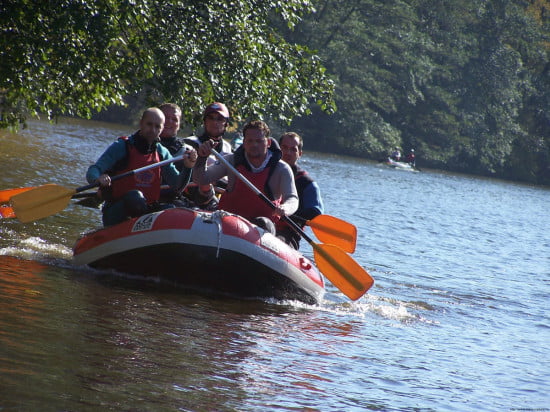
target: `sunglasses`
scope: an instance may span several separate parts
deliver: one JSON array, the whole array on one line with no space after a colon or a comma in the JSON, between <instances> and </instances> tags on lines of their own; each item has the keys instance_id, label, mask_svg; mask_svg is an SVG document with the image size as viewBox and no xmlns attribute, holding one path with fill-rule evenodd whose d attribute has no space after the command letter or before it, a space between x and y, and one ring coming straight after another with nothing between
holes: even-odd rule
<instances>
[{"instance_id":1,"label":"sunglasses","mask_svg":"<svg viewBox=\"0 0 550 412\"><path fill-rule=\"evenodd\" d=\"M219 115L218 116L214 115L208 115L207 114L206 119L213 121L221 122L225 122L228 120L224 117Z\"/></svg>"}]
</instances>

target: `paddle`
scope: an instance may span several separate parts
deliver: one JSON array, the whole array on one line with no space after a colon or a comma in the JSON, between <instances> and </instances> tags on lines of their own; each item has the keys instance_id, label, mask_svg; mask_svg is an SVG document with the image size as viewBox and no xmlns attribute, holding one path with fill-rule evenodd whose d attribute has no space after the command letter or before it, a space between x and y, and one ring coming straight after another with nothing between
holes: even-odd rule
<instances>
[{"instance_id":1,"label":"paddle","mask_svg":"<svg viewBox=\"0 0 550 412\"><path fill-rule=\"evenodd\" d=\"M12 208L6 205L0 205L0 218L16 218L15 213Z\"/></svg>"},{"instance_id":2,"label":"paddle","mask_svg":"<svg viewBox=\"0 0 550 412\"><path fill-rule=\"evenodd\" d=\"M97 192L88 192L84 193L78 193L70 197L73 199L82 199L75 203L82 205L93 208L98 208L102 201L102 200L97 197ZM6 204L0 204L0 218L15 218L17 217L13 208ZM30 187L23 191L31 190L34 187ZM97 199L90 200L92 198L98 198ZM2 199L0 196L0 200Z\"/></svg>"},{"instance_id":3,"label":"paddle","mask_svg":"<svg viewBox=\"0 0 550 412\"><path fill-rule=\"evenodd\" d=\"M352 300L357 300L373 285L374 279L350 256L337 246L330 244L317 244L294 222L287 215L281 218L288 224L313 247L315 260L317 266L322 273L343 293ZM219 153L214 150L210 151L214 155L244 183L262 199L267 204L273 209L277 208L269 199Z\"/></svg>"},{"instance_id":4,"label":"paddle","mask_svg":"<svg viewBox=\"0 0 550 412\"><path fill-rule=\"evenodd\" d=\"M357 229L353 224L329 215L321 214L310 220L307 220L299 216L295 215L292 216L293 221L296 218L311 228L313 232L320 241L337 246L348 253L354 253L356 247L357 233Z\"/></svg>"},{"instance_id":5,"label":"paddle","mask_svg":"<svg viewBox=\"0 0 550 412\"><path fill-rule=\"evenodd\" d=\"M0 204L9 202L10 198L18 194L29 190L34 189L34 187L27 187L23 188L7 189L0 191Z\"/></svg>"},{"instance_id":6,"label":"paddle","mask_svg":"<svg viewBox=\"0 0 550 412\"><path fill-rule=\"evenodd\" d=\"M69 189L55 184L49 184L30 189L11 197L10 202L17 217L21 222L25 223L34 221L54 214L64 209L68 204L70 199L77 193L85 191L99 186L99 182L73 189ZM149 165L117 175L111 178L111 181L115 181L125 177L140 173L150 169L162 166L182 159L183 155L178 157L167 159L163 161Z\"/></svg>"}]
</instances>

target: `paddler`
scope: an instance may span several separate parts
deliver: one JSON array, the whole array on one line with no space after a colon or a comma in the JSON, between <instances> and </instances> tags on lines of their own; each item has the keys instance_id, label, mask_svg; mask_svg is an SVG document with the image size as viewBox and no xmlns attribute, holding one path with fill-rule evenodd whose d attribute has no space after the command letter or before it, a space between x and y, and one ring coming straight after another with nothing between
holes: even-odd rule
<instances>
[{"instance_id":1,"label":"paddler","mask_svg":"<svg viewBox=\"0 0 550 412\"><path fill-rule=\"evenodd\" d=\"M270 137L270 129L264 121L254 120L245 125L243 129L243 144L232 154L225 155L224 158L252 183L276 205L274 210L266 204L244 183L232 173L228 169L223 163L219 162L208 166L207 161L211 150L216 144L215 140L210 139L202 143L198 149L198 159L193 170L193 181L202 186L215 182L224 176L228 176L228 185L220 200L219 209L240 215L274 234L276 233L275 225L279 223L281 216L289 216L296 212L299 204L297 191L290 166L282 160L282 154L277 142ZM215 196L212 190L208 196Z\"/></svg>"},{"instance_id":2,"label":"paddler","mask_svg":"<svg viewBox=\"0 0 550 412\"><path fill-rule=\"evenodd\" d=\"M199 136L191 136L184 139L185 143L197 149L203 143L210 140L214 142L213 149L223 155L232 153L232 148L230 143L223 138L229 124L230 114L226 105L220 102L215 102L206 106L202 114L204 132ZM186 195L200 208L206 210L215 210L218 206L218 197L210 195L213 189L212 184L206 184L199 187L190 187L186 189ZM217 188L225 189L227 185L227 179L223 178L218 181L213 182ZM216 162L216 159L212 154L208 159L208 167Z\"/></svg>"},{"instance_id":3,"label":"paddler","mask_svg":"<svg viewBox=\"0 0 550 412\"><path fill-rule=\"evenodd\" d=\"M182 112L181 108L176 103L164 103L159 106L165 117L165 121L164 126L160 135L160 143L169 150L170 154L175 157L181 156L187 152L191 152L195 150L192 146L186 144L183 138L178 137L178 133L180 129ZM190 195L181 191L177 192L167 186L167 182L163 181L163 186L161 190L161 202L167 202L172 203L176 206L187 207L196 207L195 203L190 199ZM174 163L176 169L181 173L185 166L185 164L183 160Z\"/></svg>"},{"instance_id":4,"label":"paddler","mask_svg":"<svg viewBox=\"0 0 550 412\"><path fill-rule=\"evenodd\" d=\"M282 153L282 160L289 164L292 169L299 199L299 206L297 212L290 217L299 226L303 229L305 222L323 213L324 209L319 186L310 176L308 173L297 164L303 153L303 140L301 136L294 132L286 132L279 138L279 142ZM277 231L277 236L296 249L298 249L301 236L293 229L282 221Z\"/></svg>"},{"instance_id":5,"label":"paddler","mask_svg":"<svg viewBox=\"0 0 550 412\"><path fill-rule=\"evenodd\" d=\"M198 155L195 150L185 152L184 167L180 173L172 163L123 178L111 184L111 177L120 174L171 158L170 151L160 144L160 134L165 124L165 116L161 110L153 107L145 110L140 119L139 130L129 137L122 137L108 147L95 164L89 167L86 176L89 183L99 183L102 197L105 201L102 211L104 226L114 225L123 221L130 217L136 217L148 212L172 206L158 204L160 195L161 179L165 179L173 190L180 191L189 181L192 168Z\"/></svg>"}]
</instances>

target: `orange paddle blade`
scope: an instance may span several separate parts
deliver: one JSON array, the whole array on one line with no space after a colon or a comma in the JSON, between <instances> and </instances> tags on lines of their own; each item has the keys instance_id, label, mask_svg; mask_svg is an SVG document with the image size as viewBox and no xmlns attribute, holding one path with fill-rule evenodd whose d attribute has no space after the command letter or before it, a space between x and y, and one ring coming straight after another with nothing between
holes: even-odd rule
<instances>
[{"instance_id":1,"label":"orange paddle blade","mask_svg":"<svg viewBox=\"0 0 550 412\"><path fill-rule=\"evenodd\" d=\"M354 253L356 247L357 235L357 230L354 225L345 221L329 215L321 214L310 220L306 221L306 225L310 226L313 232L320 241L338 246L347 253Z\"/></svg>"},{"instance_id":2,"label":"orange paddle blade","mask_svg":"<svg viewBox=\"0 0 550 412\"><path fill-rule=\"evenodd\" d=\"M15 213L12 208L6 205L0 205L0 218L16 218Z\"/></svg>"},{"instance_id":3,"label":"orange paddle blade","mask_svg":"<svg viewBox=\"0 0 550 412\"><path fill-rule=\"evenodd\" d=\"M359 299L374 284L374 279L350 256L338 247L330 244L317 244L311 241L314 251L315 263L324 276L350 299L355 300Z\"/></svg>"},{"instance_id":4,"label":"orange paddle blade","mask_svg":"<svg viewBox=\"0 0 550 412\"><path fill-rule=\"evenodd\" d=\"M0 203L5 203L9 202L10 198L20 193L33 189L33 187L27 187L25 188L20 188L10 189L0 190Z\"/></svg>"},{"instance_id":5,"label":"orange paddle blade","mask_svg":"<svg viewBox=\"0 0 550 412\"><path fill-rule=\"evenodd\" d=\"M69 189L53 184L46 184L21 193L11 197L10 202L18 220L24 223L34 221L54 214L64 209L68 204L71 198L77 191Z\"/></svg>"}]
</instances>

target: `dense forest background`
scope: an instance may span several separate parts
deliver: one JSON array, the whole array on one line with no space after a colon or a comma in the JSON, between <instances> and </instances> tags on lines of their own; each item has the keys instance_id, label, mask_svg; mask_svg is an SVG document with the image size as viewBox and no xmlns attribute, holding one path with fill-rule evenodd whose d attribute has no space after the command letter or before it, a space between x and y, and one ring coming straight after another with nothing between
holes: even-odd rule
<instances>
[{"instance_id":1,"label":"dense forest background","mask_svg":"<svg viewBox=\"0 0 550 412\"><path fill-rule=\"evenodd\" d=\"M316 51L335 82L336 113L328 115L316 109L313 115L296 119L291 126L303 133L308 148L376 159L383 158L392 147L414 148L420 165L448 170L550 184L550 1L487 0L422 0L412 1L326 0L315 2L317 11L306 16L294 31L283 31L289 41L302 43Z\"/></svg>"},{"instance_id":2,"label":"dense forest background","mask_svg":"<svg viewBox=\"0 0 550 412\"><path fill-rule=\"evenodd\" d=\"M307 46L319 56L335 86L334 99L337 111L330 114L313 104L309 114L294 118L290 125L279 122L275 129L292 129L303 135L306 149L383 160L396 145L405 152L414 147L419 166L550 185L550 1L487 0L386 0L324 0L313 2L315 12L304 15L302 20L291 29L281 19L273 18L269 21L289 43Z\"/></svg>"},{"instance_id":3,"label":"dense forest background","mask_svg":"<svg viewBox=\"0 0 550 412\"><path fill-rule=\"evenodd\" d=\"M202 107L215 100L226 102L231 109L235 130L253 116L266 119L276 132L293 129L303 135L306 149L381 160L396 146L416 151L419 166L550 185L550 0L234 0L230 2L199 2L180 0L55 0L35 4L26 0L6 0L0 4L0 127L13 127L30 117L46 113L48 118L65 115L133 123L142 108L169 100L181 105L186 126L199 127Z\"/></svg>"}]
</instances>

